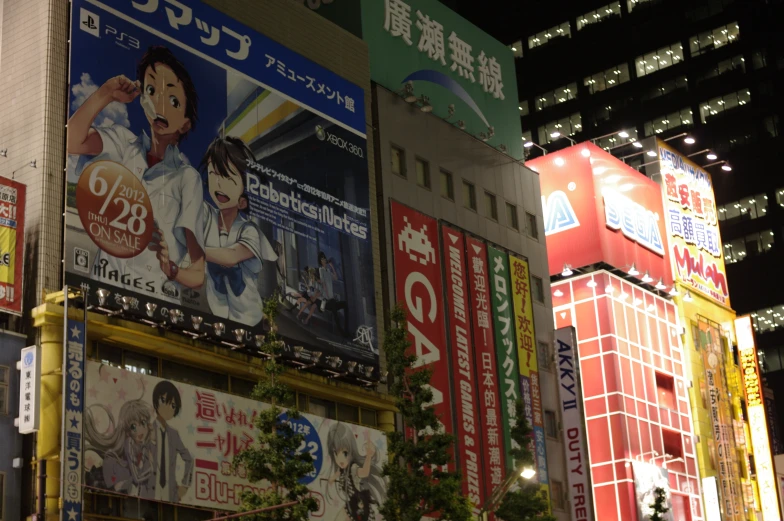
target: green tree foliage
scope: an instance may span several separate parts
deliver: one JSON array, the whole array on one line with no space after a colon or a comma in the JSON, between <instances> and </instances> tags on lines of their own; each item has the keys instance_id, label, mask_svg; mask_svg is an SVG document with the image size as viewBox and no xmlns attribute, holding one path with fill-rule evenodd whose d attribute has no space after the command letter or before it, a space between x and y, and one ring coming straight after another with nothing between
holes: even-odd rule
<instances>
[{"instance_id":1,"label":"green tree foliage","mask_svg":"<svg viewBox=\"0 0 784 521\"><path fill-rule=\"evenodd\" d=\"M390 392L402 417L404 428L412 434L408 438L401 432L387 432L390 461L384 465L383 472L388 479L387 498L380 511L385 521L420 521L425 516L451 521L469 521L472 517L472 506L468 498L462 495L461 478L460 473L447 471L445 466L452 461L451 452L454 446L454 437L441 431L438 418L431 403L433 394L429 387L432 371L425 369L414 369L417 356L410 354L405 311L399 304L391 313L391 327L385 332L384 349L390 381Z\"/></svg>"},{"instance_id":2,"label":"green tree foliage","mask_svg":"<svg viewBox=\"0 0 784 521\"><path fill-rule=\"evenodd\" d=\"M253 392L253 398L272 405L258 414L254 424L258 431L256 443L235 457L234 469L244 468L251 483L269 487L261 493L245 492L242 497L241 511L251 511L292 502L298 502L293 506L242 516L242 521L306 521L310 513L318 509L317 501L310 496L308 487L298 481L314 470L313 461L309 452L297 452L304 439L304 435L295 433L292 427L281 415L284 411L277 405L289 402L292 396L290 389L279 379L286 369L277 360L283 345L276 332L275 322L278 302L277 295L273 295L264 305L264 314L271 328L259 349L267 356L263 370L263 375ZM301 416L294 406L285 411L288 419L295 420Z\"/></svg>"},{"instance_id":3,"label":"green tree foliage","mask_svg":"<svg viewBox=\"0 0 784 521\"><path fill-rule=\"evenodd\" d=\"M666 506L667 502L667 497L666 490L661 487L656 487L654 490L654 502L648 506L653 510L649 517L650 521L664 521L664 516L670 509Z\"/></svg>"},{"instance_id":4,"label":"green tree foliage","mask_svg":"<svg viewBox=\"0 0 784 521\"><path fill-rule=\"evenodd\" d=\"M496 516L504 521L555 521L555 517L549 514L549 499L542 495L540 483L535 479L525 480L521 476L518 480L518 488L512 490L505 495L500 505L495 512ZM532 440L532 430L525 417L524 405L522 400L518 400L515 406L516 412L516 421L511 431L511 436L518 446L511 453L519 469L510 471L519 473L521 468L536 467L533 454L530 448Z\"/></svg>"}]
</instances>

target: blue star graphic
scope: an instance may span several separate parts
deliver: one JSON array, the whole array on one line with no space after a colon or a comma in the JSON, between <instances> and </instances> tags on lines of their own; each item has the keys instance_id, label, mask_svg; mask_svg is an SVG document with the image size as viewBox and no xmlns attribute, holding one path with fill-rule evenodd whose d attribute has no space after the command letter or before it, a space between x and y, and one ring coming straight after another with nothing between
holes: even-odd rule
<instances>
[{"instance_id":1,"label":"blue star graphic","mask_svg":"<svg viewBox=\"0 0 784 521\"><path fill-rule=\"evenodd\" d=\"M188 433L192 436L195 432L196 427L192 424L189 424L187 427Z\"/></svg>"},{"instance_id":2,"label":"blue star graphic","mask_svg":"<svg viewBox=\"0 0 784 521\"><path fill-rule=\"evenodd\" d=\"M71 424L71 428L76 429L78 429L78 419L75 417L74 417L70 420Z\"/></svg>"}]
</instances>

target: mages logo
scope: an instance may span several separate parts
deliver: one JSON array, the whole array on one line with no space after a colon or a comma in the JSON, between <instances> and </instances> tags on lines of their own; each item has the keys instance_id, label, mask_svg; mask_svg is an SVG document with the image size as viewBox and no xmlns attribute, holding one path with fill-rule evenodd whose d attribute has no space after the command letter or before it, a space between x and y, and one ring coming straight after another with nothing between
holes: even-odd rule
<instances>
[{"instance_id":1,"label":"mages logo","mask_svg":"<svg viewBox=\"0 0 784 521\"><path fill-rule=\"evenodd\" d=\"M548 197L542 196L542 204L544 217L545 235L548 236L574 228L579 227L580 223L572 206L565 192L559 190L552 192Z\"/></svg>"}]
</instances>

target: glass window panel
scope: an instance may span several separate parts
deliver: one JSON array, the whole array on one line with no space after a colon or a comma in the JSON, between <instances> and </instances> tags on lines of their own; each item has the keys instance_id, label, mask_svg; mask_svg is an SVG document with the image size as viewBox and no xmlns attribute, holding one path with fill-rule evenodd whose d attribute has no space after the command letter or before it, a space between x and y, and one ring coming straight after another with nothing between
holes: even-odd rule
<instances>
[{"instance_id":1,"label":"glass window panel","mask_svg":"<svg viewBox=\"0 0 784 521\"><path fill-rule=\"evenodd\" d=\"M513 204L506 202L506 209L507 225L515 230L519 230L519 224L518 220L517 207Z\"/></svg>"},{"instance_id":2,"label":"glass window panel","mask_svg":"<svg viewBox=\"0 0 784 521\"><path fill-rule=\"evenodd\" d=\"M519 107L518 105L520 116L526 116L530 114L529 105L528 100L523 100L519 102Z\"/></svg>"},{"instance_id":3,"label":"glass window panel","mask_svg":"<svg viewBox=\"0 0 784 521\"><path fill-rule=\"evenodd\" d=\"M308 400L308 412L319 416L332 419L336 419L336 411L335 402L318 398L309 395Z\"/></svg>"},{"instance_id":4,"label":"glass window panel","mask_svg":"<svg viewBox=\"0 0 784 521\"><path fill-rule=\"evenodd\" d=\"M415 161L416 172L417 180L417 184L422 187L429 189L430 187L430 180L429 163L421 158L416 158Z\"/></svg>"},{"instance_id":5,"label":"glass window panel","mask_svg":"<svg viewBox=\"0 0 784 521\"><path fill-rule=\"evenodd\" d=\"M154 357L144 355L125 350L124 353L124 361L123 365L125 369L131 372L147 375L158 376L158 359Z\"/></svg>"},{"instance_id":6,"label":"glass window panel","mask_svg":"<svg viewBox=\"0 0 784 521\"><path fill-rule=\"evenodd\" d=\"M361 411L361 424L374 427L377 426L377 415L376 411L362 408Z\"/></svg>"},{"instance_id":7,"label":"glass window panel","mask_svg":"<svg viewBox=\"0 0 784 521\"><path fill-rule=\"evenodd\" d=\"M255 381L232 377L231 380L231 393L234 394L250 398L252 395L256 385Z\"/></svg>"},{"instance_id":8,"label":"glass window panel","mask_svg":"<svg viewBox=\"0 0 784 521\"><path fill-rule=\"evenodd\" d=\"M747 256L745 238L739 238L731 241L732 256L734 263L742 260Z\"/></svg>"},{"instance_id":9,"label":"glass window panel","mask_svg":"<svg viewBox=\"0 0 784 521\"><path fill-rule=\"evenodd\" d=\"M394 174L400 175L404 177L406 176L405 167L405 155L403 150L395 146L391 146L391 169Z\"/></svg>"},{"instance_id":10,"label":"glass window panel","mask_svg":"<svg viewBox=\"0 0 784 521\"><path fill-rule=\"evenodd\" d=\"M122 368L122 349L116 346L99 343L98 346L98 357L101 363L115 367Z\"/></svg>"},{"instance_id":11,"label":"glass window panel","mask_svg":"<svg viewBox=\"0 0 784 521\"><path fill-rule=\"evenodd\" d=\"M475 189L474 185L466 181L463 181L463 198L464 206L472 210L476 211L476 198Z\"/></svg>"},{"instance_id":12,"label":"glass window panel","mask_svg":"<svg viewBox=\"0 0 784 521\"><path fill-rule=\"evenodd\" d=\"M511 45L510 48L512 50L514 58L522 58L523 56L523 46L522 41L518 40Z\"/></svg>"},{"instance_id":13,"label":"glass window panel","mask_svg":"<svg viewBox=\"0 0 784 521\"><path fill-rule=\"evenodd\" d=\"M569 119L571 127L569 135L573 135L581 131L582 127L582 119L580 113L574 113Z\"/></svg>"},{"instance_id":14,"label":"glass window panel","mask_svg":"<svg viewBox=\"0 0 784 521\"><path fill-rule=\"evenodd\" d=\"M531 276L532 286L532 297L534 301L542 303L544 302L544 289L543 282L541 278L536 276Z\"/></svg>"},{"instance_id":15,"label":"glass window panel","mask_svg":"<svg viewBox=\"0 0 784 521\"><path fill-rule=\"evenodd\" d=\"M226 375L167 360L162 360L162 374L163 378L171 379L196 386L228 391L228 376Z\"/></svg>"},{"instance_id":16,"label":"glass window panel","mask_svg":"<svg viewBox=\"0 0 784 521\"><path fill-rule=\"evenodd\" d=\"M762 251L766 252L772 249L774 245L774 232L771 230L766 230L760 233L760 237L762 245Z\"/></svg>"},{"instance_id":17,"label":"glass window panel","mask_svg":"<svg viewBox=\"0 0 784 521\"><path fill-rule=\"evenodd\" d=\"M526 232L531 238L538 239L539 235L538 236L538 231L537 220L536 215L532 214L533 213L526 212Z\"/></svg>"},{"instance_id":18,"label":"glass window panel","mask_svg":"<svg viewBox=\"0 0 784 521\"><path fill-rule=\"evenodd\" d=\"M485 208L486 216L496 221L498 220L497 201L495 195L485 191Z\"/></svg>"},{"instance_id":19,"label":"glass window panel","mask_svg":"<svg viewBox=\"0 0 784 521\"><path fill-rule=\"evenodd\" d=\"M442 170L440 171L441 189L441 195L453 201L454 199L454 193L453 178L452 174L446 171Z\"/></svg>"},{"instance_id":20,"label":"glass window panel","mask_svg":"<svg viewBox=\"0 0 784 521\"><path fill-rule=\"evenodd\" d=\"M346 404L338 403L337 406L337 419L340 421L344 421L354 423L359 423L359 407L354 406Z\"/></svg>"}]
</instances>

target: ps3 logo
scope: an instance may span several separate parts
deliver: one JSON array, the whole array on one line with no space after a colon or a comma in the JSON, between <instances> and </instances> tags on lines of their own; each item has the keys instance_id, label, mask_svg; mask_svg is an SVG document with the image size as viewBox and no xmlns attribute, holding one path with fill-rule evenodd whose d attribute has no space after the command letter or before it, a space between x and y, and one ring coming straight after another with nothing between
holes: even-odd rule
<instances>
[{"instance_id":1,"label":"ps3 logo","mask_svg":"<svg viewBox=\"0 0 784 521\"><path fill-rule=\"evenodd\" d=\"M140 44L139 40L135 38L124 32L120 32L115 28L111 26L107 25L105 33L107 35L113 35L115 38L115 43L120 46L126 49L140 49Z\"/></svg>"}]
</instances>

